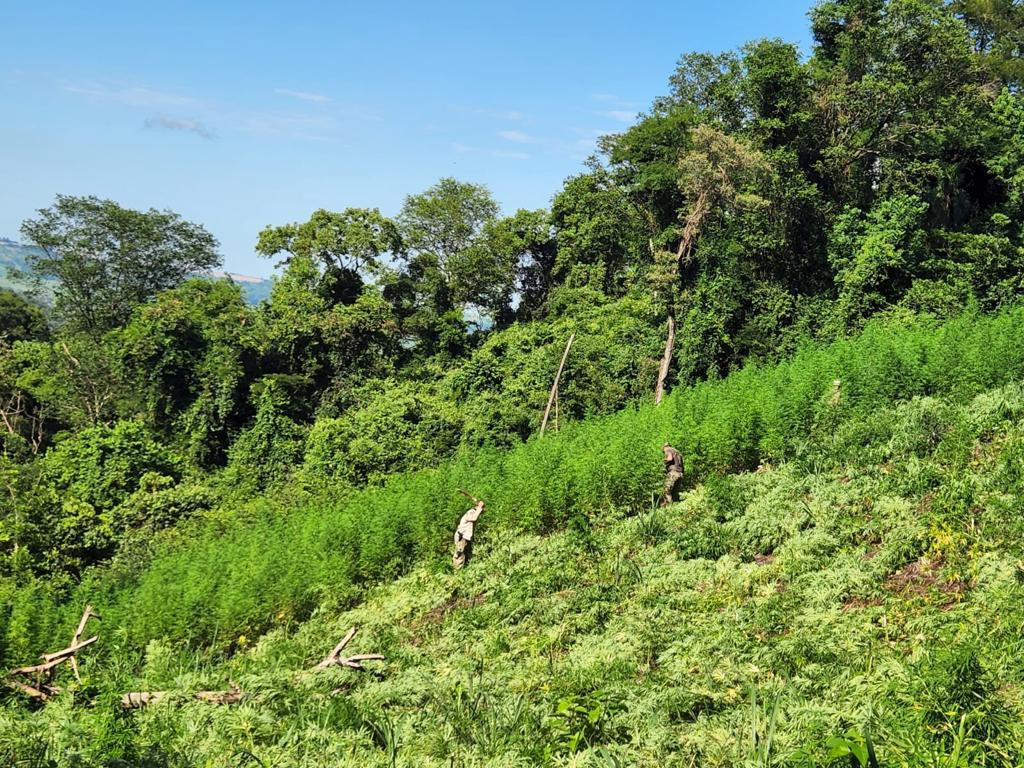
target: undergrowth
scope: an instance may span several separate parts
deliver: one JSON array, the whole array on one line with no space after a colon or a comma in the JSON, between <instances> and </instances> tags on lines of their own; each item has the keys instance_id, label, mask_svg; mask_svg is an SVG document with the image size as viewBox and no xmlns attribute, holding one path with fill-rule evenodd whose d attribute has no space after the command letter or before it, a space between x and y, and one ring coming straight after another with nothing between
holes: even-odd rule
<instances>
[{"instance_id":1,"label":"undergrowth","mask_svg":"<svg viewBox=\"0 0 1024 768\"><path fill-rule=\"evenodd\" d=\"M1016 765L1024 761L1024 675L1019 628L1024 624L1024 558L1020 501L1024 480L1024 388L1022 312L941 326L878 324L851 341L802 351L790 362L678 392L659 409L642 408L577 426L505 453L467 454L436 470L407 475L337 503L281 495L211 519L156 545L145 568L97 571L60 604L41 586L18 593L5 623L6 657L20 663L61 641L85 599L101 609L103 647L83 661L84 682L34 713L13 697L0 709L0 763L21 765L264 766L403 765L870 765ZM489 500L471 567L453 576L445 565L451 528L458 514L457 486ZM668 438L685 456L690 487L678 505L652 511L651 490L658 487L659 444ZM343 670L306 673L355 624L358 650L388 656L376 676ZM187 699L188 691L226 687L234 681L248 694L237 707L214 707ZM118 699L125 690L171 690L179 696L136 713L121 712Z\"/></svg>"}]
</instances>

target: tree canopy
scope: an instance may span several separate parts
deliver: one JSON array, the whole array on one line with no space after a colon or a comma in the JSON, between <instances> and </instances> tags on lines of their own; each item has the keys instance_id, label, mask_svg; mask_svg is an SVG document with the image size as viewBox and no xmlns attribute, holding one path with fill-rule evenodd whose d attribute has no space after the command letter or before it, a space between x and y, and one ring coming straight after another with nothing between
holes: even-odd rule
<instances>
[{"instance_id":1,"label":"tree canopy","mask_svg":"<svg viewBox=\"0 0 1024 768\"><path fill-rule=\"evenodd\" d=\"M38 217L24 222L21 232L29 242L39 247L43 252L29 257L29 266L37 277L57 278L56 310L60 318L72 326L93 333L98 333L124 323L135 307L194 273L209 270L220 265L216 239L201 226L185 221L176 212L151 210L145 212L124 208L112 201L89 196L81 197L58 195L54 205L38 211Z\"/></svg>"}]
</instances>

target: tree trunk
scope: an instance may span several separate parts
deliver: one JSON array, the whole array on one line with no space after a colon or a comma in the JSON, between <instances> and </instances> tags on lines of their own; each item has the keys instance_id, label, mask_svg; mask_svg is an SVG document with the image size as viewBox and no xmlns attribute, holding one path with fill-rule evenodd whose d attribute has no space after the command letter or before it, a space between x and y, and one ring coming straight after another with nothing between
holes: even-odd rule
<instances>
[{"instance_id":1,"label":"tree trunk","mask_svg":"<svg viewBox=\"0 0 1024 768\"><path fill-rule=\"evenodd\" d=\"M547 405L541 425L540 434L543 435L546 429L553 403L559 386L560 378L562 374L570 349L575 337L575 333L572 333L568 341L564 352L552 387L549 395L549 399Z\"/></svg>"},{"instance_id":2,"label":"tree trunk","mask_svg":"<svg viewBox=\"0 0 1024 768\"><path fill-rule=\"evenodd\" d=\"M656 405L660 404L665 394L665 384L669 371L672 359L675 343L676 328L674 312L674 308L670 307L667 314L667 332L666 343L658 375L655 394L655 401Z\"/></svg>"}]
</instances>

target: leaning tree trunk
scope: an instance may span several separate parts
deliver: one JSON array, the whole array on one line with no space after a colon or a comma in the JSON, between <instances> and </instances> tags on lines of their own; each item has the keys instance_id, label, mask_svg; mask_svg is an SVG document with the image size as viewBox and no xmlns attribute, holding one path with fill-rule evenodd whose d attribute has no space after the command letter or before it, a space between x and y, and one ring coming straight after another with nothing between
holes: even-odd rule
<instances>
[{"instance_id":1,"label":"leaning tree trunk","mask_svg":"<svg viewBox=\"0 0 1024 768\"><path fill-rule=\"evenodd\" d=\"M665 394L665 384L671 364L675 343L676 330L674 308L670 306L667 315L667 332L665 349L662 358L657 380L655 395L655 401L656 405L660 404Z\"/></svg>"},{"instance_id":2,"label":"leaning tree trunk","mask_svg":"<svg viewBox=\"0 0 1024 768\"><path fill-rule=\"evenodd\" d=\"M570 336L564 351L554 382L550 391L549 398L540 429L540 434L543 435L546 429L552 406L556 398L562 373L566 363L569 352L575 338L575 331Z\"/></svg>"}]
</instances>

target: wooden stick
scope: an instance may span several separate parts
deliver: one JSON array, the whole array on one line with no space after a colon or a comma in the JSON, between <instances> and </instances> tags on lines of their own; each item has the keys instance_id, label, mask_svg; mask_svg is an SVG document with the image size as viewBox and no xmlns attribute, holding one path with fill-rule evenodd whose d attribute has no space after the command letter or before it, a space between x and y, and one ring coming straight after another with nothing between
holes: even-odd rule
<instances>
[{"instance_id":1,"label":"wooden stick","mask_svg":"<svg viewBox=\"0 0 1024 768\"><path fill-rule=\"evenodd\" d=\"M317 669L325 669L337 663L340 653L353 638L357 632L357 628L353 626L343 638L335 647L327 657L318 664Z\"/></svg>"},{"instance_id":2,"label":"wooden stick","mask_svg":"<svg viewBox=\"0 0 1024 768\"><path fill-rule=\"evenodd\" d=\"M93 607L87 604L72 640L71 645L75 645L79 642L87 622L92 618L99 620L99 616L94 611Z\"/></svg>"},{"instance_id":3,"label":"wooden stick","mask_svg":"<svg viewBox=\"0 0 1024 768\"><path fill-rule=\"evenodd\" d=\"M545 431L553 403L559 384L562 373L572 344L575 338L575 331L570 336L566 346L553 384L550 392L541 427L540 434L543 435Z\"/></svg>"},{"instance_id":4,"label":"wooden stick","mask_svg":"<svg viewBox=\"0 0 1024 768\"><path fill-rule=\"evenodd\" d=\"M555 392L554 407L554 431L557 433L559 430L559 390L556 386Z\"/></svg>"},{"instance_id":5,"label":"wooden stick","mask_svg":"<svg viewBox=\"0 0 1024 768\"><path fill-rule=\"evenodd\" d=\"M42 690L43 686L36 688L20 681L8 680L6 683L8 687L19 691L32 698L38 699L45 702L49 698L49 694Z\"/></svg>"},{"instance_id":6,"label":"wooden stick","mask_svg":"<svg viewBox=\"0 0 1024 768\"><path fill-rule=\"evenodd\" d=\"M62 657L39 664L20 668L13 670L9 673L11 676L18 675L28 676L39 675L45 672L48 672L63 662L67 657Z\"/></svg>"},{"instance_id":7,"label":"wooden stick","mask_svg":"<svg viewBox=\"0 0 1024 768\"><path fill-rule=\"evenodd\" d=\"M665 393L665 385L669 372L675 345L676 328L674 311L670 308L667 318L666 344L660 365L656 384L655 397L655 404L660 405Z\"/></svg>"},{"instance_id":8,"label":"wooden stick","mask_svg":"<svg viewBox=\"0 0 1024 768\"><path fill-rule=\"evenodd\" d=\"M7 682L9 686L30 696L45 701L49 696L59 692L59 688L50 684L53 678L54 669L65 661L70 661L76 680L81 683L79 671L75 654L80 650L98 641L98 635L83 641L81 636L90 618L98 618L90 604L85 609L69 646L56 652L41 654L42 663L12 670L8 675L13 676L35 677L35 687L14 679Z\"/></svg>"},{"instance_id":9,"label":"wooden stick","mask_svg":"<svg viewBox=\"0 0 1024 768\"><path fill-rule=\"evenodd\" d=\"M86 625L90 618L100 619L95 613L92 606L87 604L72 640L71 645L74 646L78 644ZM76 680L81 683L80 675L76 657L73 654L70 658L70 663Z\"/></svg>"},{"instance_id":10,"label":"wooden stick","mask_svg":"<svg viewBox=\"0 0 1024 768\"><path fill-rule=\"evenodd\" d=\"M84 641L79 642L59 651L47 654L42 654L41 658L47 662L66 659L67 657L72 656L80 650L94 643L98 640L98 636L94 636Z\"/></svg>"},{"instance_id":11,"label":"wooden stick","mask_svg":"<svg viewBox=\"0 0 1024 768\"><path fill-rule=\"evenodd\" d=\"M385 656L378 654L362 654L346 658L338 659L336 663L340 666L360 670L365 670L361 662L372 660L385 660Z\"/></svg>"},{"instance_id":12,"label":"wooden stick","mask_svg":"<svg viewBox=\"0 0 1024 768\"><path fill-rule=\"evenodd\" d=\"M356 634L358 628L354 627L348 631L344 637L325 659L320 662L313 670L320 671L333 666L339 666L359 670L366 670L362 665L362 661L377 660L384 660L385 656L378 654L358 654L348 657L341 657L341 652Z\"/></svg>"},{"instance_id":13,"label":"wooden stick","mask_svg":"<svg viewBox=\"0 0 1024 768\"><path fill-rule=\"evenodd\" d=\"M460 488L456 491L461 494L474 503L474 504L479 503L479 499L478 499L463 489Z\"/></svg>"}]
</instances>

